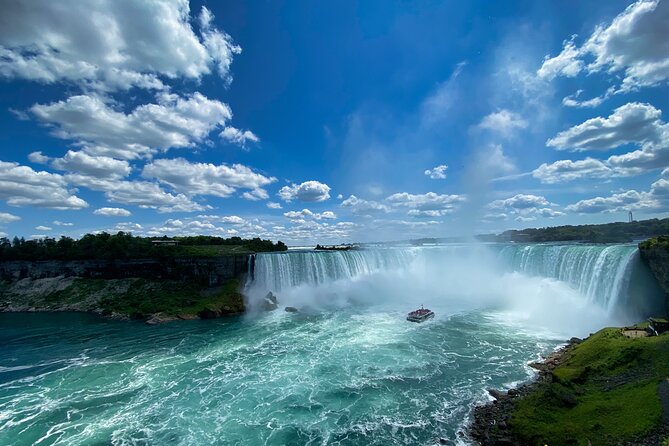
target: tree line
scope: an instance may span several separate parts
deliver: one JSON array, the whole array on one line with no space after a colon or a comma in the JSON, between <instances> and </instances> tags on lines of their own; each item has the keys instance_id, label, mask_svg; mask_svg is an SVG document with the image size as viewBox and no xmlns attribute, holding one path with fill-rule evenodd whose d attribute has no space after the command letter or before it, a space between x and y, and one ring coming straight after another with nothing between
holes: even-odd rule
<instances>
[{"instance_id":1,"label":"tree line","mask_svg":"<svg viewBox=\"0 0 669 446\"><path fill-rule=\"evenodd\" d=\"M655 218L646 220L629 222L617 222L604 224L582 225L575 226L570 225L540 228L531 228L520 230L509 230L497 235L479 236L481 240L494 241L537 242L570 241L576 241L600 243L616 243L629 242L655 236L669 234L669 218L659 219Z\"/></svg>"},{"instance_id":2,"label":"tree line","mask_svg":"<svg viewBox=\"0 0 669 446\"><path fill-rule=\"evenodd\" d=\"M144 237L134 236L130 233L121 231L115 234L111 234L104 232L93 234L87 234L78 239L63 236L58 239L48 237L30 240L16 237L11 241L7 238L0 238L0 260L69 260L102 259L162 258L180 255L187 251L186 246L203 246L220 245L239 246L248 251L258 252L279 251L287 251L287 246L281 241L275 243L270 240L263 240L259 238L245 239L238 237L225 238L210 236L197 236L177 237L170 239L166 237ZM174 246L152 243L156 240L174 240L179 243Z\"/></svg>"}]
</instances>

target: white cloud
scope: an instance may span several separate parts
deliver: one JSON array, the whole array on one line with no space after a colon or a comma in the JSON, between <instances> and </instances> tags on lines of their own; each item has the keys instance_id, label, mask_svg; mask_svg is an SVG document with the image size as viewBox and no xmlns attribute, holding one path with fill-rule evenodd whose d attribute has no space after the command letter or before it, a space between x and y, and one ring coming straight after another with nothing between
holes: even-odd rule
<instances>
[{"instance_id":1,"label":"white cloud","mask_svg":"<svg viewBox=\"0 0 669 446\"><path fill-rule=\"evenodd\" d=\"M566 211L581 213L609 213L633 211L644 211L665 212L669 211L669 180L663 179L659 179L651 185L650 192L631 190L615 193L607 197L597 197L580 201L566 207Z\"/></svg>"},{"instance_id":2,"label":"white cloud","mask_svg":"<svg viewBox=\"0 0 669 446\"><path fill-rule=\"evenodd\" d=\"M538 217L551 218L559 217L565 215L563 212L553 209L548 206L557 206L549 201L544 197L530 194L518 194L505 199L496 200L488 204L487 208L496 211L487 215L483 218L488 221L503 220L510 216L516 216L515 221L529 221L536 220Z\"/></svg>"},{"instance_id":3,"label":"white cloud","mask_svg":"<svg viewBox=\"0 0 669 446\"><path fill-rule=\"evenodd\" d=\"M569 95L563 98L562 103L563 105L568 107L585 108L592 108L597 107L603 103L610 95L614 93L614 89L610 87L604 95L585 100L580 100L578 99L584 91L582 90L577 90L577 92L571 95Z\"/></svg>"},{"instance_id":4,"label":"white cloud","mask_svg":"<svg viewBox=\"0 0 669 446\"><path fill-rule=\"evenodd\" d=\"M507 137L513 134L517 130L527 128L528 122L522 118L519 114L510 111L506 109L503 109L485 116L478 125L478 128L488 130Z\"/></svg>"},{"instance_id":5,"label":"white cloud","mask_svg":"<svg viewBox=\"0 0 669 446\"><path fill-rule=\"evenodd\" d=\"M350 208L353 213L357 215L373 215L390 212L392 208L376 201L360 199L354 195L350 195L348 198L341 202L340 206L343 207Z\"/></svg>"},{"instance_id":6,"label":"white cloud","mask_svg":"<svg viewBox=\"0 0 669 446\"><path fill-rule=\"evenodd\" d=\"M289 202L297 199L297 200L305 202L321 202L330 198L329 191L332 189L326 184L314 180L304 182L298 185L293 183L291 186L285 186L281 188L277 195L283 200Z\"/></svg>"},{"instance_id":7,"label":"white cloud","mask_svg":"<svg viewBox=\"0 0 669 446\"><path fill-rule=\"evenodd\" d=\"M421 211L454 211L458 205L466 199L462 196L458 195L438 194L433 192L429 192L424 194L412 194L405 192L392 194L386 200L394 206L420 210Z\"/></svg>"},{"instance_id":8,"label":"white cloud","mask_svg":"<svg viewBox=\"0 0 669 446\"><path fill-rule=\"evenodd\" d=\"M550 164L544 163L532 172L532 176L543 183L552 184L582 179L591 179L608 178L616 176L614 171L609 167L603 161L591 158L587 158L583 160L574 161L570 160L561 160Z\"/></svg>"},{"instance_id":9,"label":"white cloud","mask_svg":"<svg viewBox=\"0 0 669 446\"><path fill-rule=\"evenodd\" d=\"M287 218L291 220L302 220L306 219L311 218L315 220L328 219L335 219L338 217L331 211L325 211L321 213L314 213L308 209L304 209L300 211L289 211L282 214Z\"/></svg>"},{"instance_id":10,"label":"white cloud","mask_svg":"<svg viewBox=\"0 0 669 446\"><path fill-rule=\"evenodd\" d=\"M52 223L57 226L71 227L75 225L74 224L70 222L63 222L56 220L55 219Z\"/></svg>"},{"instance_id":11,"label":"white cloud","mask_svg":"<svg viewBox=\"0 0 669 446\"><path fill-rule=\"evenodd\" d=\"M131 212L122 208L104 207L102 208L96 209L93 213L96 215L112 217L126 217L131 215Z\"/></svg>"},{"instance_id":12,"label":"white cloud","mask_svg":"<svg viewBox=\"0 0 669 446\"><path fill-rule=\"evenodd\" d=\"M639 144L659 142L667 132L666 126L661 121L661 111L648 104L636 103L629 103L617 108L608 118L597 117L591 119L560 133L547 141L547 145L560 150L582 151L587 150L608 150L625 144L634 143Z\"/></svg>"},{"instance_id":13,"label":"white cloud","mask_svg":"<svg viewBox=\"0 0 669 446\"><path fill-rule=\"evenodd\" d=\"M41 226L37 226L34 228L38 231L50 231L53 229L50 227L46 227L48 226L39 225Z\"/></svg>"},{"instance_id":14,"label":"white cloud","mask_svg":"<svg viewBox=\"0 0 669 446\"><path fill-rule=\"evenodd\" d=\"M254 201L264 200L269 198L267 191L261 188L257 188L259 189L254 189L250 191L245 192L241 195L242 197L243 198L247 200Z\"/></svg>"},{"instance_id":15,"label":"white cloud","mask_svg":"<svg viewBox=\"0 0 669 446\"><path fill-rule=\"evenodd\" d=\"M223 125L232 115L229 107L220 101L209 99L197 92L191 95L183 97L173 94L158 94L157 103L140 105L127 114L105 102L98 96L86 95L72 96L65 100L47 104L36 104L29 109L39 120L55 127L54 135L60 138L73 140L89 154L126 159L134 159L151 156L161 150L165 151L171 148L192 147L206 138L212 130Z\"/></svg>"},{"instance_id":16,"label":"white cloud","mask_svg":"<svg viewBox=\"0 0 669 446\"><path fill-rule=\"evenodd\" d=\"M544 163L531 173L534 177L545 183L556 183L580 179L603 179L638 175L647 171L663 168L669 164L669 126L660 119L661 114L659 110L648 104L629 103L618 108L607 118L596 117L558 134L555 138L549 139L547 144L555 147L560 150L606 150L630 144L636 145L639 149L619 155L613 155L603 160L588 158L579 161L561 160L550 164Z\"/></svg>"},{"instance_id":17,"label":"white cloud","mask_svg":"<svg viewBox=\"0 0 669 446\"><path fill-rule=\"evenodd\" d=\"M182 158L175 159L161 159L155 160L145 166L141 175L146 178L153 178L172 187L175 191L183 193L188 196L203 195L210 195L227 198L238 188L250 189L251 193L245 194L244 198L253 200L269 198L263 187L276 181L275 177L266 177L241 164L235 164L231 166L206 163L192 163Z\"/></svg>"},{"instance_id":18,"label":"white cloud","mask_svg":"<svg viewBox=\"0 0 669 446\"><path fill-rule=\"evenodd\" d=\"M56 169L73 172L100 178L119 179L128 176L132 169L127 161L123 160L118 160L104 156L92 156L80 151L73 151L69 150L63 158L57 158L51 161L51 166Z\"/></svg>"},{"instance_id":19,"label":"white cloud","mask_svg":"<svg viewBox=\"0 0 669 446\"><path fill-rule=\"evenodd\" d=\"M669 45L666 38L666 30L669 26L669 2L654 0L641 0L630 5L609 24L602 24L596 27L593 33L581 47L577 47L574 38L564 43L562 51L558 56L545 58L542 66L538 71L539 76L551 79L559 75L573 77L584 71L590 73L604 71L610 73L625 73L619 90L623 92L664 83L669 77ZM594 57L594 62L586 63L587 57Z\"/></svg>"},{"instance_id":20,"label":"white cloud","mask_svg":"<svg viewBox=\"0 0 669 446\"><path fill-rule=\"evenodd\" d=\"M21 217L8 213L0 212L0 224L4 224L13 222L21 220Z\"/></svg>"},{"instance_id":21,"label":"white cloud","mask_svg":"<svg viewBox=\"0 0 669 446\"><path fill-rule=\"evenodd\" d=\"M183 194L173 194L165 191L156 183L144 181L124 181L103 179L77 174L68 174L67 178L71 183L83 186L93 190L104 192L107 199L112 202L129 205L134 205L144 208L155 209L159 212L187 212L202 211L210 208L210 206L198 204Z\"/></svg>"},{"instance_id":22,"label":"white cloud","mask_svg":"<svg viewBox=\"0 0 669 446\"><path fill-rule=\"evenodd\" d=\"M28 157L29 161L30 161L37 164L47 164L50 160L51 159L47 156L43 155L41 151L37 151L29 154Z\"/></svg>"},{"instance_id":23,"label":"white cloud","mask_svg":"<svg viewBox=\"0 0 669 446\"><path fill-rule=\"evenodd\" d=\"M229 69L233 55L242 51L233 44L230 36L216 29L212 23L213 15L204 7L199 17L200 36L196 34L191 25L189 2L185 0L169 0L154 2L138 2L130 0L118 0L80 1L73 7L47 0L34 1L29 7L19 0L4 1L0 24L0 77L19 78L48 83L67 81L83 87L104 90L123 90L135 87L154 89L165 89L162 79L187 78L197 80L210 73L214 67L226 82L230 79Z\"/></svg>"},{"instance_id":24,"label":"white cloud","mask_svg":"<svg viewBox=\"0 0 669 446\"><path fill-rule=\"evenodd\" d=\"M540 206L547 206L551 204L545 197L528 194L518 194L507 199L495 200L488 205L492 209L521 209L534 208Z\"/></svg>"},{"instance_id":25,"label":"white cloud","mask_svg":"<svg viewBox=\"0 0 669 446\"><path fill-rule=\"evenodd\" d=\"M68 190L66 181L63 176L43 171L36 172L29 167L9 162L0 161L0 199L6 200L10 206L33 206L64 210L77 209L88 207L88 203L75 195Z\"/></svg>"},{"instance_id":26,"label":"white cloud","mask_svg":"<svg viewBox=\"0 0 669 446\"><path fill-rule=\"evenodd\" d=\"M257 143L261 140L254 133L248 130L243 131L231 126L227 126L220 134L221 137L231 143L244 147L248 141L252 142Z\"/></svg>"},{"instance_id":27,"label":"white cloud","mask_svg":"<svg viewBox=\"0 0 669 446\"><path fill-rule=\"evenodd\" d=\"M447 177L446 172L449 166L445 165L438 165L432 169L428 169L424 171L424 174L428 176L432 179L444 179Z\"/></svg>"},{"instance_id":28,"label":"white cloud","mask_svg":"<svg viewBox=\"0 0 669 446\"><path fill-rule=\"evenodd\" d=\"M666 179L669 179L669 166L662 171L661 176Z\"/></svg>"},{"instance_id":29,"label":"white cloud","mask_svg":"<svg viewBox=\"0 0 669 446\"><path fill-rule=\"evenodd\" d=\"M269 208L272 209L282 209L282 207L280 203L273 202L269 202L265 205Z\"/></svg>"}]
</instances>

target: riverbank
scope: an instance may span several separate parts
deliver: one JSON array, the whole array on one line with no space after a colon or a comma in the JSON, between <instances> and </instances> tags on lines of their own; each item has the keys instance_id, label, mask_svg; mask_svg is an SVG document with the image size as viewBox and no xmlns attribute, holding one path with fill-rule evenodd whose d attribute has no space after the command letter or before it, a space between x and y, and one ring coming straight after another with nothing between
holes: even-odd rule
<instances>
[{"instance_id":1,"label":"riverbank","mask_svg":"<svg viewBox=\"0 0 669 446\"><path fill-rule=\"evenodd\" d=\"M623 335L621 328L604 328L583 341L574 338L564 347L548 356L543 362L530 365L539 371L536 378L531 382L505 392L494 390L489 391L495 400L488 404L476 407L469 433L472 439L482 446L495 445L664 445L669 439L669 334L651 337L630 338Z\"/></svg>"},{"instance_id":2,"label":"riverbank","mask_svg":"<svg viewBox=\"0 0 669 446\"><path fill-rule=\"evenodd\" d=\"M244 298L240 292L241 284L239 278L232 278L210 287L194 281L163 280L159 281L139 278L102 279L58 276L43 278L26 278L0 284L0 312L61 312L70 311L91 313L115 319L135 319L144 320L151 324L183 319L207 319L242 314L245 310Z\"/></svg>"}]
</instances>

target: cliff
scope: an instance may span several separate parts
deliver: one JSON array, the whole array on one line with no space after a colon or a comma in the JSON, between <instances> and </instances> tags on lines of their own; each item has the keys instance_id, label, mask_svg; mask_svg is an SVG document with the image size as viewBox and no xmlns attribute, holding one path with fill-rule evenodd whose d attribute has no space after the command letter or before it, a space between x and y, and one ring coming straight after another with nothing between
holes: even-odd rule
<instances>
[{"instance_id":1,"label":"cliff","mask_svg":"<svg viewBox=\"0 0 669 446\"><path fill-rule=\"evenodd\" d=\"M641 258L648 266L657 280L659 284L664 291L666 296L666 306L668 314L669 312L669 236L661 236L649 239L639 244L639 249Z\"/></svg>"},{"instance_id":2,"label":"cliff","mask_svg":"<svg viewBox=\"0 0 669 446\"><path fill-rule=\"evenodd\" d=\"M248 269L248 258L245 254L209 258L178 258L127 260L37 261L10 261L0 262L0 311L77 311L90 312L117 318L134 318L157 322L178 319L209 318L242 313L245 309L244 300L240 292L241 282Z\"/></svg>"}]
</instances>

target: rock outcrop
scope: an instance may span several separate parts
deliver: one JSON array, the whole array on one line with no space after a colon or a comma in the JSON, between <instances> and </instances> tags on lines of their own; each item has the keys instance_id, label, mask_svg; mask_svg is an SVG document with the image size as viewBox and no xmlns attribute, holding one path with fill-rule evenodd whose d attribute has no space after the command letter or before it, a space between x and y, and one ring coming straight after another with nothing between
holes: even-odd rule
<instances>
[{"instance_id":1,"label":"rock outcrop","mask_svg":"<svg viewBox=\"0 0 669 446\"><path fill-rule=\"evenodd\" d=\"M170 280L196 282L210 287L221 285L226 281L246 273L248 269L248 254L211 257L174 257L162 259L129 259L61 261L57 260L35 261L0 261L0 280L8 282L28 278L33 279L54 278L59 276L98 279L115 279L142 278L152 280Z\"/></svg>"},{"instance_id":2,"label":"rock outcrop","mask_svg":"<svg viewBox=\"0 0 669 446\"><path fill-rule=\"evenodd\" d=\"M669 315L669 236L659 236L661 237L652 238L639 244L640 257L649 268L657 280L660 286L665 293L665 302L667 313Z\"/></svg>"}]
</instances>

